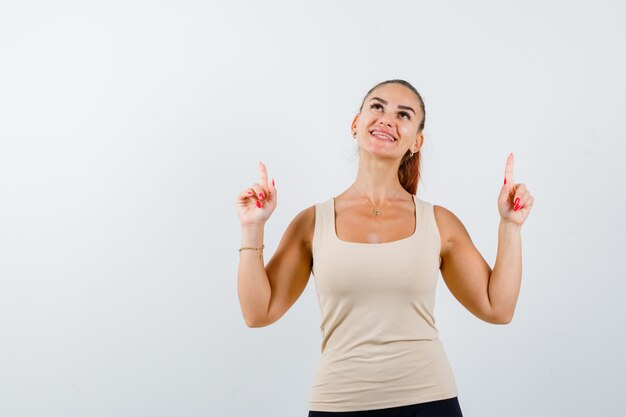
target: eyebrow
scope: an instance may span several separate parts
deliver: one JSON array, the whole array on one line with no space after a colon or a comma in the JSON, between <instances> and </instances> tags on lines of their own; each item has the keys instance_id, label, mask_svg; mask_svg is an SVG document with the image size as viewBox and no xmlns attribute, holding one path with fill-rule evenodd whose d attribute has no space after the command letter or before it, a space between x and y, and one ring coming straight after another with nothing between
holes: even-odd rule
<instances>
[{"instance_id":1,"label":"eyebrow","mask_svg":"<svg viewBox=\"0 0 626 417\"><path fill-rule=\"evenodd\" d=\"M403 105L399 105L397 106L399 109L403 109L410 110L416 115L416 113L414 109L408 106ZM386 105L389 103L385 100L378 97L372 97L371 100L376 100L381 102Z\"/></svg>"}]
</instances>

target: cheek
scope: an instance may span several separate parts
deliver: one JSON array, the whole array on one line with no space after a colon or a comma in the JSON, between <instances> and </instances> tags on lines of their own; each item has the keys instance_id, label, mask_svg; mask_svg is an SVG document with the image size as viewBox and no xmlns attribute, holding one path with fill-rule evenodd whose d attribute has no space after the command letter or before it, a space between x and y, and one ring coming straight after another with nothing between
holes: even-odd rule
<instances>
[{"instance_id":1,"label":"cheek","mask_svg":"<svg viewBox=\"0 0 626 417\"><path fill-rule=\"evenodd\" d=\"M375 120L371 117L364 116L358 121L358 125L359 125L361 129L365 130L369 129L374 122Z\"/></svg>"},{"instance_id":2,"label":"cheek","mask_svg":"<svg viewBox=\"0 0 626 417\"><path fill-rule=\"evenodd\" d=\"M360 121L363 122L361 123L368 124L372 123L375 119L375 115L369 114L370 113L365 113L361 116Z\"/></svg>"},{"instance_id":3,"label":"cheek","mask_svg":"<svg viewBox=\"0 0 626 417\"><path fill-rule=\"evenodd\" d=\"M399 128L399 130L400 134L404 137L409 136L413 136L417 134L417 126L412 126L406 125L408 126L403 126Z\"/></svg>"}]
</instances>

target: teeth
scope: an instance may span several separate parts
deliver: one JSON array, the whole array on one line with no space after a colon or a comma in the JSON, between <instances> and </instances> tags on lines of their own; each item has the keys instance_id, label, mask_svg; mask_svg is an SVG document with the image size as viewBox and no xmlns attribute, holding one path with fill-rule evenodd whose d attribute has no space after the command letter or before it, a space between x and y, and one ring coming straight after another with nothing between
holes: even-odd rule
<instances>
[{"instance_id":1,"label":"teeth","mask_svg":"<svg viewBox=\"0 0 626 417\"><path fill-rule=\"evenodd\" d=\"M395 139L389 135L386 134L381 132L375 131L371 134L382 138L388 139L392 141L395 141Z\"/></svg>"}]
</instances>

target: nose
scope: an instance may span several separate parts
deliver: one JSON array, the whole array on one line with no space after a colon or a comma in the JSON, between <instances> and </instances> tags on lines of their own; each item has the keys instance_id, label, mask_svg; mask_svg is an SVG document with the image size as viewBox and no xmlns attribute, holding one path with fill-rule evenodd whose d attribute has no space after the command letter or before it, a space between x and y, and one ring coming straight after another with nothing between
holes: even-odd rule
<instances>
[{"instance_id":1,"label":"nose","mask_svg":"<svg viewBox=\"0 0 626 417\"><path fill-rule=\"evenodd\" d=\"M393 127L393 122L386 116L381 116L380 119L379 124L385 126Z\"/></svg>"}]
</instances>

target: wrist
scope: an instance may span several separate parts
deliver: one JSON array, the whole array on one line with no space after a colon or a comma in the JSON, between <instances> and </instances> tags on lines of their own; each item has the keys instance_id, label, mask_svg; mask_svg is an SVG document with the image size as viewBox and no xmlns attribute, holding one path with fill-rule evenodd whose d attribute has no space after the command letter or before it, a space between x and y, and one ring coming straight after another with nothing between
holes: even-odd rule
<instances>
[{"instance_id":1,"label":"wrist","mask_svg":"<svg viewBox=\"0 0 626 417\"><path fill-rule=\"evenodd\" d=\"M242 238L241 240L242 246L259 246L259 247L263 244L264 236L264 224L250 224L242 226Z\"/></svg>"},{"instance_id":2,"label":"wrist","mask_svg":"<svg viewBox=\"0 0 626 417\"><path fill-rule=\"evenodd\" d=\"M519 225L509 222L505 221L501 219L500 221L499 228L506 232L519 233L521 230L521 225Z\"/></svg>"},{"instance_id":3,"label":"wrist","mask_svg":"<svg viewBox=\"0 0 626 417\"><path fill-rule=\"evenodd\" d=\"M251 223L249 224L241 225L242 231L256 231L263 230L264 228L264 223Z\"/></svg>"}]
</instances>

